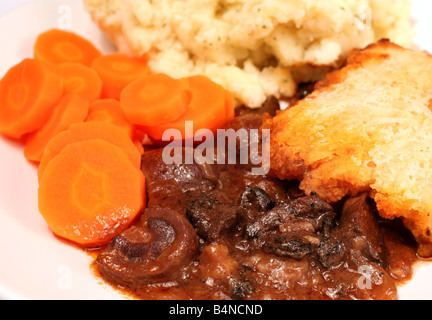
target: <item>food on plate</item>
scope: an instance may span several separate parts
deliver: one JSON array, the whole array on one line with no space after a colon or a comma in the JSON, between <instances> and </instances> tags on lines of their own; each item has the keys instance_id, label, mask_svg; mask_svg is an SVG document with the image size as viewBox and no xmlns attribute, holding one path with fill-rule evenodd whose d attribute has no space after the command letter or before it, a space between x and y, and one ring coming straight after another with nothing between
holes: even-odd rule
<instances>
[{"instance_id":1,"label":"food on plate","mask_svg":"<svg viewBox=\"0 0 432 320\"><path fill-rule=\"evenodd\" d=\"M365 193L353 197L334 207L315 194L305 195L294 181L283 181L269 175L252 175L253 163L239 164L240 147L250 147L248 142L244 145L238 145L237 164L200 162L169 164L163 160L163 148L152 148L143 154L142 167L145 176L148 205L136 222L97 252L96 266L103 278L140 299L231 299L235 300L290 299L397 299L397 283L409 278L412 272L411 265L417 260L411 234L398 233L397 223L380 219L373 202ZM225 126L225 130L243 128L249 132L260 129L263 112L275 112L279 107L277 99L269 99L261 109L238 110L236 118ZM187 153L189 148L181 148L181 152Z\"/></svg>"},{"instance_id":2,"label":"food on plate","mask_svg":"<svg viewBox=\"0 0 432 320\"><path fill-rule=\"evenodd\" d=\"M125 87L121 93L120 98L120 104L126 118L132 123L142 126L155 126L173 121L186 113L190 101L189 94L189 84L186 78L176 79L164 74L149 74L134 81Z\"/></svg>"},{"instance_id":3,"label":"food on plate","mask_svg":"<svg viewBox=\"0 0 432 320\"><path fill-rule=\"evenodd\" d=\"M239 43L223 47L223 53L234 54L234 64L227 68L209 60L205 68L242 74L222 85L205 73L174 76L156 71L154 58L163 53L153 49L130 56L124 53L105 55L78 34L51 29L37 38L34 59L26 59L10 70L0 82L0 116L0 132L23 143L25 157L38 165L38 210L55 235L93 253L97 270L106 281L144 299L397 299L397 284L411 277L418 245L422 255L429 246L418 233L429 233L427 216L422 206L430 192L427 177L429 149L427 143L430 117L427 75L432 67L429 55L405 49L386 40L350 53L346 66L317 83L315 93L300 93L292 75L310 71L306 57L313 53L330 60L316 60L316 65L337 68L352 45L359 45L349 36L355 34L364 45L380 33L405 27L403 16L393 21L394 25L378 29L384 18L374 22L376 27L367 31L348 27L358 3L333 1L324 5L311 1L309 10L299 13L305 2L286 1L294 15L285 21L278 20L287 8L281 5L276 12L271 1L221 3L208 1L202 9L218 4L215 25L240 14L239 30L229 32L239 38L243 27L252 21L267 26L269 34L258 34L259 41L244 50L242 65L238 65ZM168 129L178 132L183 146L173 148L169 153L194 156L182 163L166 161L166 149L160 143ZM232 83L249 86L251 73L258 78L263 76L281 90L269 97L268 82L247 88L254 92L252 100L243 99ZM336 20L327 12L317 13L330 7L348 11L347 15L338 16L342 32L332 37L325 32ZM263 165L267 128L271 131L271 173L256 174L256 169ZM296 63L285 65L277 54L299 46L304 52ZM308 29L312 39L284 49L264 36L303 40ZM205 142L217 147L203 150L186 144L205 130ZM301 100L282 112L278 99L284 94ZM191 55L195 67L214 53L204 48L200 57ZM171 12L184 7L184 2L162 1L158 5L176 4ZM236 41L254 42L257 38L252 34ZM236 107L235 97L250 104ZM232 151L236 162L231 159L219 155ZM268 78L276 73L288 82ZM227 139L232 145L219 144L220 138ZM196 24L197 16L191 14L190 25ZM338 44L334 57L327 51ZM379 12L376 2L365 2ZM167 20L170 32L176 24ZM412 233L408 232L396 217L401 219ZM396 176L387 172L400 168ZM176 43L171 43L174 50L181 50ZM292 31L294 20L299 30ZM310 19L314 12L320 19Z\"/></svg>"},{"instance_id":4,"label":"food on plate","mask_svg":"<svg viewBox=\"0 0 432 320\"><path fill-rule=\"evenodd\" d=\"M432 217L432 185L430 177L432 172L432 136L431 89L432 57L427 53L406 49L384 40L370 46L364 50L354 50L350 55L345 67L327 76L325 80L317 83L315 91L292 107L267 120L264 127L271 129L271 169L280 179L297 179L301 181L300 188L309 194L314 192L332 204L348 196L354 196L362 192L368 192L375 201L381 217L391 219L400 218L413 234L419 245L419 255L426 257L432 256Z\"/></svg>"},{"instance_id":5,"label":"food on plate","mask_svg":"<svg viewBox=\"0 0 432 320\"><path fill-rule=\"evenodd\" d=\"M122 149L129 159L135 168L140 168L141 160L141 154L128 134L121 128L108 122L93 121L95 122L83 122L72 124L68 129L61 132L51 138L46 146L41 160L38 167L39 182L41 179L49 162L59 154L68 144L94 139L106 141Z\"/></svg>"},{"instance_id":6,"label":"food on plate","mask_svg":"<svg viewBox=\"0 0 432 320\"><path fill-rule=\"evenodd\" d=\"M296 93L296 81L317 80L330 68L339 66L351 49L365 46L383 38L389 38L400 45L409 46L413 37L409 2L402 0L356 0L306 1L238 0L234 1L216 0L160 0L156 1L142 0L84 0L85 7L99 27L109 36L120 52L140 56L147 53L150 68L156 73L164 73L174 77L183 77L200 74L205 75L234 93L240 103L252 108L260 106L269 95L291 97Z\"/></svg>"},{"instance_id":7,"label":"food on plate","mask_svg":"<svg viewBox=\"0 0 432 320\"><path fill-rule=\"evenodd\" d=\"M141 171L134 166L125 152L119 147L101 139L91 139L69 144L63 148L57 156L50 160L45 169L39 184L38 195L39 211L53 232L58 236L84 247L103 245L120 232L126 229L145 206L145 188L144 176Z\"/></svg>"},{"instance_id":8,"label":"food on plate","mask_svg":"<svg viewBox=\"0 0 432 320\"><path fill-rule=\"evenodd\" d=\"M146 57L131 57L125 54L119 53L102 55L93 60L91 65L94 70L96 70L99 75L103 80L103 85L102 98L108 98L119 99L122 91L128 84L137 79L150 73Z\"/></svg>"},{"instance_id":9,"label":"food on plate","mask_svg":"<svg viewBox=\"0 0 432 320\"><path fill-rule=\"evenodd\" d=\"M24 155L28 161L40 162L46 146L55 135L69 128L70 125L84 121L88 113L89 107L89 101L78 95L65 95L53 109L49 118L43 126L37 130L29 134L25 140Z\"/></svg>"},{"instance_id":10,"label":"food on plate","mask_svg":"<svg viewBox=\"0 0 432 320\"><path fill-rule=\"evenodd\" d=\"M131 123L127 120L121 108L119 100L113 99L100 99L93 102L89 104L89 111L85 121L90 122L96 121L97 122L108 122L118 126L124 129L132 139L139 139L136 133L136 127Z\"/></svg>"},{"instance_id":11,"label":"food on plate","mask_svg":"<svg viewBox=\"0 0 432 320\"><path fill-rule=\"evenodd\" d=\"M197 135L197 131L202 129L215 131L223 126L233 118L234 114L234 104L232 95L221 86L212 81L208 77L198 75L179 79L186 80L188 99L186 106L186 110L183 114L172 121L164 122L158 126L158 121L154 121L154 125L149 124L145 127L145 131L149 136L155 140L162 140L164 131L171 129L175 129L179 131L183 139L192 139ZM193 128L189 132L186 128L187 122L192 121ZM157 113L161 112L163 114L162 110L158 109ZM125 92L128 92L126 87ZM121 98L121 102L124 100Z\"/></svg>"},{"instance_id":12,"label":"food on plate","mask_svg":"<svg viewBox=\"0 0 432 320\"><path fill-rule=\"evenodd\" d=\"M13 139L20 139L25 135L42 127L50 116L50 112L62 97L63 93L63 82L59 71L56 67L44 62L27 58L10 69L0 81L0 133Z\"/></svg>"},{"instance_id":13,"label":"food on plate","mask_svg":"<svg viewBox=\"0 0 432 320\"><path fill-rule=\"evenodd\" d=\"M27 58L9 70L0 82L0 132L10 138L18 140L24 144L24 157L38 166L39 194L39 210L54 234L83 247L103 246L128 227L146 206L145 179L141 170L141 158L144 153L143 142L148 130L153 130L177 121L195 121L196 130L209 128L213 130L220 128L232 118L234 111L234 97L223 88L204 76L175 79L163 74L154 74L149 71L145 58L134 58L119 54L102 55L89 41L74 33L54 29L45 32L38 37L34 49L34 59ZM208 106L206 112L197 112L198 104L204 104ZM103 98L106 96L117 96L117 98Z\"/></svg>"},{"instance_id":14,"label":"food on plate","mask_svg":"<svg viewBox=\"0 0 432 320\"><path fill-rule=\"evenodd\" d=\"M68 93L82 96L84 98L89 101L92 101L101 98L102 88L103 83L97 72L93 69L81 63L71 62L69 63L64 63L59 65L60 71L64 80L64 93Z\"/></svg>"},{"instance_id":15,"label":"food on plate","mask_svg":"<svg viewBox=\"0 0 432 320\"><path fill-rule=\"evenodd\" d=\"M90 66L93 60L101 55L101 52L88 40L75 33L63 30L55 29L51 29L41 34L40 34L36 40L34 47L34 58L43 61L59 64L69 62L81 63L85 65Z\"/></svg>"}]
</instances>

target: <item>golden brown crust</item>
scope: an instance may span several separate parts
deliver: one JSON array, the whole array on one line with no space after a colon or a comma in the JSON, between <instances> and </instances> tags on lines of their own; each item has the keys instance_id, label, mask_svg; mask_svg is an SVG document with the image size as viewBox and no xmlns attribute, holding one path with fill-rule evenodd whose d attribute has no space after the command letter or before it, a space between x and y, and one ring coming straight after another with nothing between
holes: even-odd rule
<instances>
[{"instance_id":1,"label":"golden brown crust","mask_svg":"<svg viewBox=\"0 0 432 320\"><path fill-rule=\"evenodd\" d=\"M429 214L432 210L432 128L431 100L432 96L432 57L426 53L407 50L385 39L362 50L354 50L349 56L345 67L328 75L323 81L318 82L313 93L290 108L277 114L273 119L265 119L264 127L271 130L271 168L275 175L282 179L296 179L301 181L300 187L308 194L314 191L330 202L335 202L347 195L353 195L370 190L382 216L389 219L400 218L412 232L419 244L419 253L424 256L432 256L432 218Z\"/></svg>"}]
</instances>

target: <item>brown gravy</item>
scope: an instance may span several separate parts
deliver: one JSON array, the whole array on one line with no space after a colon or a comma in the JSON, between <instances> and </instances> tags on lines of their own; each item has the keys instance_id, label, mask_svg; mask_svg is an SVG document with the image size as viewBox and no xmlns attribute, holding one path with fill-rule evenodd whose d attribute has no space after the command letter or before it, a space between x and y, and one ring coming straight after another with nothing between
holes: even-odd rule
<instances>
[{"instance_id":1,"label":"brown gravy","mask_svg":"<svg viewBox=\"0 0 432 320\"><path fill-rule=\"evenodd\" d=\"M162 148L145 152L142 168L146 176L148 207L138 221L97 253L95 268L106 281L139 299L204 299L208 300L221 299L248 300L273 299L279 300L292 299L397 299L397 285L411 277L413 264L417 261L415 241L399 221L384 221L378 217L373 201L364 194L345 199L332 207L314 194L307 196L299 190L296 182L282 181L270 176L251 175L251 165L228 164L200 165L196 163L167 165L162 160ZM269 99L262 109L253 111L239 110L236 119L227 126L230 128L260 128L263 112L272 113L279 107L274 99Z\"/></svg>"}]
</instances>

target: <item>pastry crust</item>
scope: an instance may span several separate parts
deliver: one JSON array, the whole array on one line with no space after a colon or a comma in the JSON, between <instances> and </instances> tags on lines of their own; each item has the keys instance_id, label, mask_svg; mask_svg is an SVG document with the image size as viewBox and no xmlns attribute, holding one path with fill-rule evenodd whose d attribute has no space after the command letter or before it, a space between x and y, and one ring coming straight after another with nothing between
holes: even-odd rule
<instances>
[{"instance_id":1,"label":"pastry crust","mask_svg":"<svg viewBox=\"0 0 432 320\"><path fill-rule=\"evenodd\" d=\"M347 195L354 195L369 190L371 197L375 199L380 216L391 219L400 218L415 237L419 245L419 255L426 257L432 256L432 163L432 56L424 52L405 49L387 40L383 40L362 50L352 50L345 67L331 74L317 84L314 92L290 108L280 112L273 118L265 118L264 127L271 130L271 169L280 179L296 179L301 181L300 187L308 194L315 192L332 204Z\"/></svg>"}]
</instances>

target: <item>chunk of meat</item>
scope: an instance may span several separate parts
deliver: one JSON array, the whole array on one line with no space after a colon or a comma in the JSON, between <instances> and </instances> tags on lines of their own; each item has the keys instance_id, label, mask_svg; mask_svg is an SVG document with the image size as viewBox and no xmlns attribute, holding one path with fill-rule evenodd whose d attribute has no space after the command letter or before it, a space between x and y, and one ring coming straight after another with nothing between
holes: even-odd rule
<instances>
[{"instance_id":1,"label":"chunk of meat","mask_svg":"<svg viewBox=\"0 0 432 320\"><path fill-rule=\"evenodd\" d=\"M188 194L209 192L216 187L218 177L217 176L218 172L215 165L207 164L200 165L192 158L192 163L186 165L184 162L176 163L165 163L163 149L155 149L145 153L142 159L142 170L146 178L146 188L148 201L148 207L170 208L176 210L185 214L188 203ZM180 147L180 153L185 157L186 149Z\"/></svg>"},{"instance_id":2,"label":"chunk of meat","mask_svg":"<svg viewBox=\"0 0 432 320\"><path fill-rule=\"evenodd\" d=\"M317 246L329 235L335 223L336 214L331 206L317 196L309 197L301 197L286 203L277 204L263 189L247 187L240 198L238 213L244 239L247 239L250 243L251 248L259 248L266 252L280 257L284 257L301 260L316 250Z\"/></svg>"},{"instance_id":3,"label":"chunk of meat","mask_svg":"<svg viewBox=\"0 0 432 320\"><path fill-rule=\"evenodd\" d=\"M267 192L260 188L250 186L246 186L246 187L240 198L238 202L238 210L243 219L247 221L253 221L259 216L270 210L274 207L276 203L270 196Z\"/></svg>"},{"instance_id":4,"label":"chunk of meat","mask_svg":"<svg viewBox=\"0 0 432 320\"><path fill-rule=\"evenodd\" d=\"M374 215L374 207L372 202L367 196L367 192L357 197L347 199L344 204L338 228L321 244L318 253L320 257L320 262L327 268L335 268L348 261L356 265L364 265L370 262L376 263L384 269L386 266L386 250L382 236L376 219Z\"/></svg>"},{"instance_id":5,"label":"chunk of meat","mask_svg":"<svg viewBox=\"0 0 432 320\"><path fill-rule=\"evenodd\" d=\"M377 293L388 298L394 297L397 293L397 289L392 278L386 270L387 262L387 250L375 216L376 210L372 201L367 196L367 192L356 197L348 199L344 202L342 213L339 224L333 231L330 237L321 243L317 251L319 262L328 270L336 272L332 273L327 271L329 280L338 275L337 270L344 269L350 270L350 277L357 280L352 282L358 285L354 288L347 283L340 286L334 294L338 295L356 297L359 299L372 299Z\"/></svg>"},{"instance_id":6,"label":"chunk of meat","mask_svg":"<svg viewBox=\"0 0 432 320\"><path fill-rule=\"evenodd\" d=\"M220 239L224 232L227 232L235 223L237 218L236 207L228 202L225 195L218 192L208 194L204 193L190 201L187 209L186 216L196 230L198 235L205 240L209 242L212 242Z\"/></svg>"},{"instance_id":7,"label":"chunk of meat","mask_svg":"<svg viewBox=\"0 0 432 320\"><path fill-rule=\"evenodd\" d=\"M280 257L286 257L294 259L300 260L304 258L312 252L312 242L305 237L298 237L294 235L292 236L278 236L271 238L265 242L262 248L264 252L273 254Z\"/></svg>"}]
</instances>

